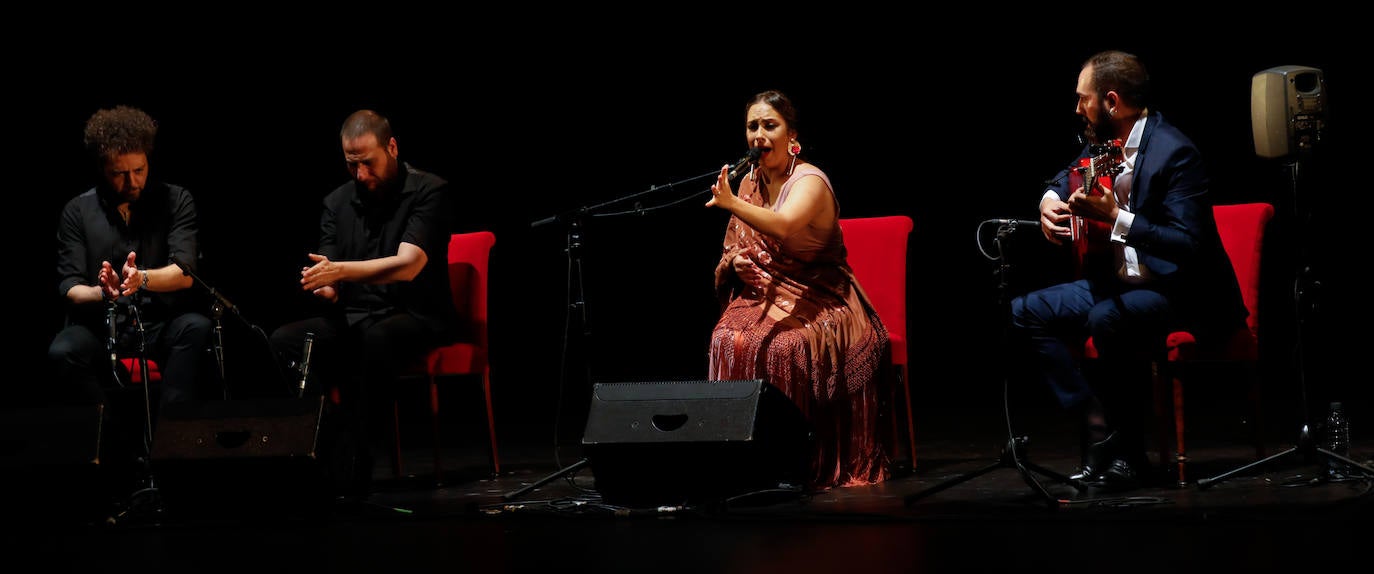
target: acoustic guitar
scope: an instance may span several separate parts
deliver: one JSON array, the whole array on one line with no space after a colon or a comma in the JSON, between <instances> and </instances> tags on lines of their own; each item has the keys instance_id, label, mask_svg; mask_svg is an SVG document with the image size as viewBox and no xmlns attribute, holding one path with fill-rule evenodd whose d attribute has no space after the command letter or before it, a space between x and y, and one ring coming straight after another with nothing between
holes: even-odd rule
<instances>
[{"instance_id":1,"label":"acoustic guitar","mask_svg":"<svg viewBox=\"0 0 1374 574\"><path fill-rule=\"evenodd\" d=\"M1089 155L1078 160L1078 164L1069 172L1069 190L1074 191L1084 186L1089 195L1099 195L1112 190L1115 178L1123 169L1122 139L1114 139L1107 142L1089 145ZM1087 268L1093 266L1097 260L1110 254L1110 233L1112 225L1107 222L1086 219L1075 214L1070 220L1070 234L1076 274L1081 278Z\"/></svg>"}]
</instances>

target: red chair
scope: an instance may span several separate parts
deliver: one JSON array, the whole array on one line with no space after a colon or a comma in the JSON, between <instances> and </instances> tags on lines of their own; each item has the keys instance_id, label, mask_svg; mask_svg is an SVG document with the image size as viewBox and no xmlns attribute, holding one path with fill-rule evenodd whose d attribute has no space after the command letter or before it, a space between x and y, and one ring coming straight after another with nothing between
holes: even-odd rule
<instances>
[{"instance_id":1,"label":"red chair","mask_svg":"<svg viewBox=\"0 0 1374 574\"><path fill-rule=\"evenodd\" d=\"M130 376L130 382L136 384L141 384L143 381L142 369L140 367L138 358L132 357L124 357L119 359L126 371ZM153 383L157 383L161 381L161 373L158 365L154 360L147 360L148 380Z\"/></svg>"},{"instance_id":2,"label":"red chair","mask_svg":"<svg viewBox=\"0 0 1374 574\"><path fill-rule=\"evenodd\" d=\"M1239 283L1244 303L1249 313L1246 326L1233 332L1227 340L1201 346L1195 335L1187 331L1172 332L1167 336L1165 355L1153 367L1157 446L1161 465L1167 466L1171 462L1166 449L1171 441L1176 449L1172 462L1176 467L1177 483L1181 488L1187 485L1183 381L1205 371L1203 367L1228 364L1245 370L1249 385L1249 393L1253 411L1252 429L1257 458L1263 459L1261 384L1258 372L1259 309L1262 247L1265 231L1276 210L1266 202L1214 206L1214 213L1221 239ZM1085 346L1085 357L1092 359L1099 355L1090 338Z\"/></svg>"},{"instance_id":3,"label":"red chair","mask_svg":"<svg viewBox=\"0 0 1374 574\"><path fill-rule=\"evenodd\" d=\"M433 462L436 482L443 482L440 449L440 411L439 380L460 377L480 380L485 398L486 418L490 443L490 459L493 475L499 475L500 467L491 391L488 346L488 272L490 251L495 242L495 235L489 231L452 234L449 245L448 266L454 304L463 325L458 342L432 350L408 374L428 378L430 415L433 434ZM393 405L396 441L394 472L402 476L399 424L399 406Z\"/></svg>"},{"instance_id":4,"label":"red chair","mask_svg":"<svg viewBox=\"0 0 1374 574\"><path fill-rule=\"evenodd\" d=\"M906 301L907 250L909 235L913 228L913 220L907 216L881 216L877 217L839 219L839 223L843 232L849 263L861 287L872 303L889 333L892 362L896 378L889 401L891 408L893 446L896 447L898 434L895 395L899 388L905 401L908 445L913 469L916 465L916 452L909 383L907 379L908 367Z\"/></svg>"}]
</instances>

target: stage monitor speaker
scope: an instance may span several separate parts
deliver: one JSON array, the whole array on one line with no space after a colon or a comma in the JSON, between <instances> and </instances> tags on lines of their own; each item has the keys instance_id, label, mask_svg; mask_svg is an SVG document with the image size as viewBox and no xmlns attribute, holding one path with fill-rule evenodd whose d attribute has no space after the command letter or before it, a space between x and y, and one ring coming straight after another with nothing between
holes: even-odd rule
<instances>
[{"instance_id":1,"label":"stage monitor speaker","mask_svg":"<svg viewBox=\"0 0 1374 574\"><path fill-rule=\"evenodd\" d=\"M1319 142L1327 113L1326 93L1323 75L1320 69L1305 66L1285 65L1264 70L1252 76L1251 97L1252 129L1256 154L1265 158L1281 158L1295 153L1311 151Z\"/></svg>"},{"instance_id":2,"label":"stage monitor speaker","mask_svg":"<svg viewBox=\"0 0 1374 574\"><path fill-rule=\"evenodd\" d=\"M595 486L605 502L635 506L717 503L746 493L791 490L800 491L808 474L814 435L795 404L778 389L761 380L707 381L606 383L595 383L583 440L584 452L595 478Z\"/></svg>"},{"instance_id":3,"label":"stage monitor speaker","mask_svg":"<svg viewBox=\"0 0 1374 574\"><path fill-rule=\"evenodd\" d=\"M152 468L167 513L298 512L320 510L332 497L327 469L319 454L323 397L298 399L184 401L161 406L152 443Z\"/></svg>"}]
</instances>

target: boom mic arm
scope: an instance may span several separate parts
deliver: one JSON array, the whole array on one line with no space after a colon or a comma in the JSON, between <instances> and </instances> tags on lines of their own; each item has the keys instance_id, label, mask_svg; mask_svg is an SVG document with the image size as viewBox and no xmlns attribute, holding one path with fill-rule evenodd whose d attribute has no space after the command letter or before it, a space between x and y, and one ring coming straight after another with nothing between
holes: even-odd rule
<instances>
[{"instance_id":1,"label":"boom mic arm","mask_svg":"<svg viewBox=\"0 0 1374 574\"><path fill-rule=\"evenodd\" d=\"M192 277L193 281L201 285L213 296L220 306L229 311L234 315L239 316L239 309L222 294L216 289L205 282L188 266L183 264L179 259L174 256L170 256L169 261L179 267L184 275Z\"/></svg>"},{"instance_id":2,"label":"boom mic arm","mask_svg":"<svg viewBox=\"0 0 1374 574\"><path fill-rule=\"evenodd\" d=\"M762 148L756 147L751 147L746 155L736 162L730 170L728 176L731 180L736 179L746 166L758 164L757 163L762 153Z\"/></svg>"}]
</instances>

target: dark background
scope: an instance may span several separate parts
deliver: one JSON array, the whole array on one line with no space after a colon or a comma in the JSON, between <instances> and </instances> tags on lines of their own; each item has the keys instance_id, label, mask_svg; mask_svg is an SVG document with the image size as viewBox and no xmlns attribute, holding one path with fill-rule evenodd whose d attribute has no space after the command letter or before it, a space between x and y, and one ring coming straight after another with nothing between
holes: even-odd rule
<instances>
[{"instance_id":1,"label":"dark background","mask_svg":"<svg viewBox=\"0 0 1374 574\"><path fill-rule=\"evenodd\" d=\"M63 203L94 182L81 146L82 126L94 110L123 103L143 108L161 123L153 176L189 187L199 202L204 253L200 276L238 307L245 322L226 317L226 369L231 385L251 386L273 376L252 325L267 332L307 309L295 281L316 233L319 200L347 177L336 133L343 118L358 107L374 108L391 117L403 160L449 179L460 199L463 228L493 230L490 326L497 418L501 431L578 440L590 382L699 379L706 371L706 343L717 309L710 284L727 213L705 207L710 173L742 156L744 103L756 92L775 87L791 95L801 111L801 141L809 158L831 176L845 217L905 214L915 218L908 263L912 385L918 408L992 407L1002 386L997 265L979 249L980 223L990 218L1034 219L1042 184L1078 152L1074 87L1081 62L1093 52L1114 47L1140 54L1153 74L1156 109L1192 136L1207 160L1217 203L1269 201L1279 209L1266 243L1263 358L1270 416L1285 431L1301 416L1303 378L1310 412L1324 411L1324 400L1345 399L1352 419L1374 420L1364 363L1369 314L1361 299L1362 202L1343 185L1362 177L1358 92L1364 70L1335 14L1191 24L1164 29L1147 15L1132 24L1140 33L1097 33L1089 26L1030 27L1003 13L994 24L973 10L945 18L909 18L875 13L793 22L719 14L617 15L633 24L600 25L596 14L548 15L524 23L505 18L343 15L339 26L322 17L232 13L164 14L156 25L140 16L65 24L13 44L20 100L10 106L10 171L32 177L11 194L16 239L11 274L23 312L35 314L17 356L41 357L61 318L51 279L53 226ZM1251 134L1250 82L1255 73L1284 64L1322 69L1328 115L1319 148L1302 159L1296 185L1288 161L1258 158ZM1064 262L1034 231L1011 243L1013 289L1023 290L1056 277ZM1306 264L1320 285L1317 309L1302 323L1311 340L1299 352L1295 271ZM580 247L569 258L569 221L581 221ZM585 216L532 226L533 222L593 207ZM584 297L586 317L569 313L569 300Z\"/></svg>"}]
</instances>

